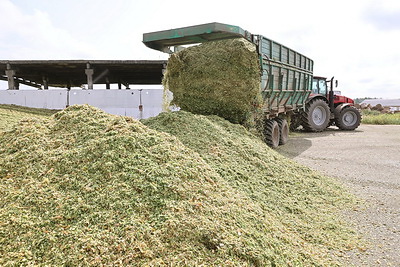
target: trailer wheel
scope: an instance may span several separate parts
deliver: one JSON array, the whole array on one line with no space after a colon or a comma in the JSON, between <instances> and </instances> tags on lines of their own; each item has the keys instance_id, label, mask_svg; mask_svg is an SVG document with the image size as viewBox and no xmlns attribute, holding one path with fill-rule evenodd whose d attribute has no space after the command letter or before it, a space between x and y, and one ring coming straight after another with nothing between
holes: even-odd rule
<instances>
[{"instance_id":1,"label":"trailer wheel","mask_svg":"<svg viewBox=\"0 0 400 267\"><path fill-rule=\"evenodd\" d=\"M283 145L286 144L289 138L289 129L288 124L286 119L277 118L275 119L278 124L280 133L279 140L279 145Z\"/></svg>"},{"instance_id":2,"label":"trailer wheel","mask_svg":"<svg viewBox=\"0 0 400 267\"><path fill-rule=\"evenodd\" d=\"M336 117L335 119L335 123L338 128L342 130L354 130L360 125L361 121L361 115L358 109L357 109L353 106L345 106Z\"/></svg>"},{"instance_id":3,"label":"trailer wheel","mask_svg":"<svg viewBox=\"0 0 400 267\"><path fill-rule=\"evenodd\" d=\"M322 131L326 129L329 123L330 119L330 110L328 104L324 100L320 99L311 99L306 105L305 111L302 114L302 125L306 131L317 132Z\"/></svg>"},{"instance_id":4,"label":"trailer wheel","mask_svg":"<svg viewBox=\"0 0 400 267\"><path fill-rule=\"evenodd\" d=\"M264 136L266 144L272 148L274 148L278 147L280 140L280 135L279 126L277 122L278 121L266 119L265 123L264 132Z\"/></svg>"}]
</instances>

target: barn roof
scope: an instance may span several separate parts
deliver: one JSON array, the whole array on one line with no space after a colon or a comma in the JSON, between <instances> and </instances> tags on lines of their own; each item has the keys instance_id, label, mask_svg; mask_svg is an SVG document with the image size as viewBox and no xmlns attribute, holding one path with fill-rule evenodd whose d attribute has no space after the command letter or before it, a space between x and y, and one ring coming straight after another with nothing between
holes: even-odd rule
<instances>
[{"instance_id":1,"label":"barn roof","mask_svg":"<svg viewBox=\"0 0 400 267\"><path fill-rule=\"evenodd\" d=\"M85 69L93 69L92 79L94 84L120 83L125 84L161 84L163 74L162 71L166 64L166 60L0 60L0 79L8 81L8 77L5 70L15 70L14 78L18 83L36 87L42 87L46 82L48 86L57 87L79 87L83 84L87 84L88 80Z\"/></svg>"},{"instance_id":2,"label":"barn roof","mask_svg":"<svg viewBox=\"0 0 400 267\"><path fill-rule=\"evenodd\" d=\"M400 99L367 99L363 101L362 100L361 104L370 104L371 106L375 106L379 104L380 104L385 107L400 107Z\"/></svg>"}]
</instances>

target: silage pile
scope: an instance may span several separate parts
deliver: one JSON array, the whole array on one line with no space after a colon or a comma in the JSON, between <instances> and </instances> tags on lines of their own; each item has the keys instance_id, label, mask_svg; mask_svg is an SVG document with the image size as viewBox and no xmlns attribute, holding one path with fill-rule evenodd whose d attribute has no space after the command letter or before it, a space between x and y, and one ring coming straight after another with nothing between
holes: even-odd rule
<instances>
[{"instance_id":1,"label":"silage pile","mask_svg":"<svg viewBox=\"0 0 400 267\"><path fill-rule=\"evenodd\" d=\"M171 55L168 61L167 70L164 76L163 84L165 89L173 92L173 103L182 109L196 114L211 115L217 115L234 123L238 123L245 124L252 120L255 112L259 109L262 99L260 91L260 69L258 56L255 45L244 39L232 39L220 41L207 42L197 46L192 46Z\"/></svg>"},{"instance_id":2,"label":"silage pile","mask_svg":"<svg viewBox=\"0 0 400 267\"><path fill-rule=\"evenodd\" d=\"M19 122L22 118L27 117L46 117L50 116L56 112L56 110L52 110L32 108L25 107L13 105L0 104L0 131L9 130L15 123Z\"/></svg>"},{"instance_id":3,"label":"silage pile","mask_svg":"<svg viewBox=\"0 0 400 267\"><path fill-rule=\"evenodd\" d=\"M196 115L183 111L163 113L156 117L144 120L143 123L153 129L166 132L176 137L187 147L198 153L205 162L223 178L230 186L258 204L262 210L263 218L259 218L263 225L259 225L251 235L259 237L257 248L275 248L272 262L270 257L265 257L264 253L259 254L263 264L268 265L274 263L278 265L329 265L334 264L329 257L330 252L352 249L362 245L355 233L338 217L339 211L355 204L356 199L352 196L334 179L324 176L281 155L264 144L262 140L252 134L242 126L231 123L217 116L208 116ZM263 234L272 230L272 236ZM271 224L277 228L271 229Z\"/></svg>"},{"instance_id":4,"label":"silage pile","mask_svg":"<svg viewBox=\"0 0 400 267\"><path fill-rule=\"evenodd\" d=\"M109 115L95 108L85 105L70 107L48 119L26 119L9 131L0 134L0 265L122 265L213 266L324 265L334 263L329 255L330 249L336 250L354 246L354 235L333 213L351 200L340 187L325 177L321 176L282 157L267 147L243 128L216 117L199 116L184 112L166 113L145 122L150 128L131 118Z\"/></svg>"}]
</instances>

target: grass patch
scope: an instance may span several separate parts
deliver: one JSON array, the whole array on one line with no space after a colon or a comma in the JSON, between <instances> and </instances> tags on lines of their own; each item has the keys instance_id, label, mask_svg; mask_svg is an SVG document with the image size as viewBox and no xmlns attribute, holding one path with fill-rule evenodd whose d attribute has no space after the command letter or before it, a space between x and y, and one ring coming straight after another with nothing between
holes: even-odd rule
<instances>
[{"instance_id":1,"label":"grass patch","mask_svg":"<svg viewBox=\"0 0 400 267\"><path fill-rule=\"evenodd\" d=\"M362 110L363 120L362 118L362 123L365 124L389 125L400 125L400 113L388 114L383 114L378 111L374 111Z\"/></svg>"},{"instance_id":2,"label":"grass patch","mask_svg":"<svg viewBox=\"0 0 400 267\"><path fill-rule=\"evenodd\" d=\"M155 118L143 121L147 126L131 118L106 114L98 109L85 105L70 107L48 118L26 118L0 135L0 265L65 265L202 266L282 266L337 265L333 252L357 247L358 238L353 231L335 215L339 210L354 203L353 197L334 181L279 155L243 127L214 116L204 116L183 112L164 113Z\"/></svg>"}]
</instances>

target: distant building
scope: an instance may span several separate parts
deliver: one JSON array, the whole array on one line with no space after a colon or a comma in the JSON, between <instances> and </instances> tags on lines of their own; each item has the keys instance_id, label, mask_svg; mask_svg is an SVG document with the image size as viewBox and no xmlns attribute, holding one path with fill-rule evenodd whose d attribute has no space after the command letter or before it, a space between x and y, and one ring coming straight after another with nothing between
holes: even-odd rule
<instances>
[{"instance_id":1,"label":"distant building","mask_svg":"<svg viewBox=\"0 0 400 267\"><path fill-rule=\"evenodd\" d=\"M380 104L382 107L391 109L389 110L392 111L400 111L400 99L366 99L359 104L362 105L369 105L372 107L374 107Z\"/></svg>"}]
</instances>

